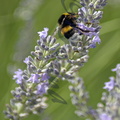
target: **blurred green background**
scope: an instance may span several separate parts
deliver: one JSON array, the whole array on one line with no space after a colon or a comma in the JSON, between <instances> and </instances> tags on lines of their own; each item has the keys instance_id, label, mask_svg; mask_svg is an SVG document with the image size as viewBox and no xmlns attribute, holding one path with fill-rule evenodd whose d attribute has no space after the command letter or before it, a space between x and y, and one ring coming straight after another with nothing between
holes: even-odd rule
<instances>
[{"instance_id":1,"label":"blurred green background","mask_svg":"<svg viewBox=\"0 0 120 120\"><path fill-rule=\"evenodd\" d=\"M14 80L12 80L12 76L14 71L19 68L25 69L25 65L22 61L29 55L31 50L33 50L36 44L36 40L39 39L37 32L43 30L44 27L48 27L50 29L49 34L52 34L54 30L57 25L57 20L60 15L64 12L66 12L61 3L61 0L9 0L11 1L0 0L0 65L0 120L5 120L4 116L2 112L5 108L5 104L9 103L11 96L10 90L14 89L16 85ZM104 82L110 80L108 79L111 75L115 75L115 73L112 73L110 69L115 68L116 64L120 62L120 12L119 14L120 8L120 1L118 0L112 1L114 0L108 0L108 4L104 9L104 14L101 20L101 25L102 27L100 36L102 41L100 45L97 45L97 48L91 49L89 53L90 57L88 63L86 63L84 67L80 70L80 76L84 78L86 88L90 94L90 99L89 103L92 107L96 108L96 104L100 101L101 94L103 90ZM56 89L56 92L66 100L68 104L54 103L49 98L49 106L45 113L40 116L31 115L24 120L63 120L61 119L68 120L82 120L81 118L77 117L74 113L75 108L72 104L69 96L68 83L62 80L59 84L59 89ZM73 0L65 0L66 7L69 11L69 6ZM57 41L60 42L62 41Z\"/></svg>"}]
</instances>

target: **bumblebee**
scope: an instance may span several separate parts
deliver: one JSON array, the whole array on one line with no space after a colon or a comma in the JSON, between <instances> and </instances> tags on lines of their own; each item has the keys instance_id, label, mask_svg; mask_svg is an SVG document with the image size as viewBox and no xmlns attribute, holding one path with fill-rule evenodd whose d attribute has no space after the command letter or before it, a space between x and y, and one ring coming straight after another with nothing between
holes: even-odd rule
<instances>
[{"instance_id":1,"label":"bumblebee","mask_svg":"<svg viewBox=\"0 0 120 120\"><path fill-rule=\"evenodd\" d=\"M72 38L72 35L78 31L79 31L80 35L84 33L85 32L90 32L88 30L84 30L78 27L76 21L77 23L77 15L78 14L74 13L66 12L68 13L63 13L58 20L58 22L60 29L61 32L68 40L71 36Z\"/></svg>"}]
</instances>

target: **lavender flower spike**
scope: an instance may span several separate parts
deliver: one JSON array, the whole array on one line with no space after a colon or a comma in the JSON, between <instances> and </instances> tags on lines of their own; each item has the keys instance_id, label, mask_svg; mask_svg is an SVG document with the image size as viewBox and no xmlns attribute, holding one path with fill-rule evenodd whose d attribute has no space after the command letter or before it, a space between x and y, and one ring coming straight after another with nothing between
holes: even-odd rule
<instances>
[{"instance_id":1,"label":"lavender flower spike","mask_svg":"<svg viewBox=\"0 0 120 120\"><path fill-rule=\"evenodd\" d=\"M32 52L33 57L29 56L22 62L26 63L26 70L17 69L19 70L17 71L16 71L14 76L13 77L14 80L15 78L17 85L18 83L18 87L14 88L16 89L11 91L11 92L13 96L13 99L10 100L10 105L7 105L7 110L5 111L4 112L6 116L6 118L14 120L19 120L27 116L32 112L34 114L40 114L47 106L48 105L44 102L47 100L45 96L44 98L44 94L47 94L47 91L49 87L49 81L48 81L50 78L49 74L47 73L48 69L47 61L48 60L55 58L56 53L56 49L60 46L57 45L57 47L55 42L56 42L55 38L54 38L50 36L47 37L48 28L45 28L44 31L40 32L39 31L40 39L38 42L38 46L35 46L35 50L36 51ZM50 51L47 51L52 47L54 47L54 51L48 52ZM49 47L51 47L47 49L46 48L48 47L48 43L50 43ZM45 53L46 54L41 54L41 53ZM43 45L44 43L44 47ZM48 57L49 55L49 59Z\"/></svg>"},{"instance_id":2,"label":"lavender flower spike","mask_svg":"<svg viewBox=\"0 0 120 120\"><path fill-rule=\"evenodd\" d=\"M97 115L95 117L96 119L101 120L119 120L120 118L120 106L119 108L120 104L120 81L119 83L120 79L119 74L118 74L120 71L119 66L120 64L118 64L115 69L112 69L112 71L116 71L116 78L114 77L110 77L110 81L105 83L105 85L104 89L107 89L108 91L109 92L104 92L102 95L102 99L101 97L102 103L99 103L98 106L97 111Z\"/></svg>"}]
</instances>

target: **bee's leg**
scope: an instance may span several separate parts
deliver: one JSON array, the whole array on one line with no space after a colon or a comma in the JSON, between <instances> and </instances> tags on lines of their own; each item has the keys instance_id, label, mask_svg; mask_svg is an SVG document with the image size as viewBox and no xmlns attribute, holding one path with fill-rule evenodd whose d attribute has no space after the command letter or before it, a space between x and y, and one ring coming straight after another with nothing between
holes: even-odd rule
<instances>
[{"instance_id":1,"label":"bee's leg","mask_svg":"<svg viewBox=\"0 0 120 120\"><path fill-rule=\"evenodd\" d=\"M75 27L78 29L83 33L87 33L92 31L86 30L81 29L83 28Z\"/></svg>"}]
</instances>

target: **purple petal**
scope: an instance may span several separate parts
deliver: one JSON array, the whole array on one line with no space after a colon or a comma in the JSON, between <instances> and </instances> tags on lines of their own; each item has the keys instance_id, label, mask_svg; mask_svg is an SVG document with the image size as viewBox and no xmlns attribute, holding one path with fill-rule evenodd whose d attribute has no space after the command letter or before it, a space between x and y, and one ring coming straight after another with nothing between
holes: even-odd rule
<instances>
[{"instance_id":1,"label":"purple petal","mask_svg":"<svg viewBox=\"0 0 120 120\"><path fill-rule=\"evenodd\" d=\"M40 81L39 77L40 79L40 75L38 74L31 74L31 76L28 81L32 82L33 83L39 83Z\"/></svg>"},{"instance_id":2,"label":"purple petal","mask_svg":"<svg viewBox=\"0 0 120 120\"><path fill-rule=\"evenodd\" d=\"M98 34L95 32L85 32L82 34L89 36L91 39L94 35L95 36Z\"/></svg>"},{"instance_id":3,"label":"purple petal","mask_svg":"<svg viewBox=\"0 0 120 120\"><path fill-rule=\"evenodd\" d=\"M94 43L92 43L88 46L91 48L95 48L96 46L96 44Z\"/></svg>"},{"instance_id":4,"label":"purple petal","mask_svg":"<svg viewBox=\"0 0 120 120\"><path fill-rule=\"evenodd\" d=\"M110 81L109 82L105 82L105 86L103 88L108 90L109 91L110 91L114 88L115 84L115 82L114 77L110 77Z\"/></svg>"},{"instance_id":5,"label":"purple petal","mask_svg":"<svg viewBox=\"0 0 120 120\"><path fill-rule=\"evenodd\" d=\"M77 26L84 30L87 30L91 32L95 32L96 30L96 28L90 27L85 26L83 23L78 23Z\"/></svg>"},{"instance_id":6,"label":"purple petal","mask_svg":"<svg viewBox=\"0 0 120 120\"><path fill-rule=\"evenodd\" d=\"M100 120L112 120L112 118L105 113L103 113L99 116Z\"/></svg>"},{"instance_id":7,"label":"purple petal","mask_svg":"<svg viewBox=\"0 0 120 120\"><path fill-rule=\"evenodd\" d=\"M46 73L43 73L41 79L41 81L47 80L51 77Z\"/></svg>"},{"instance_id":8,"label":"purple petal","mask_svg":"<svg viewBox=\"0 0 120 120\"><path fill-rule=\"evenodd\" d=\"M120 70L120 64L117 64L116 68L112 69L112 71L115 71Z\"/></svg>"},{"instance_id":9,"label":"purple petal","mask_svg":"<svg viewBox=\"0 0 120 120\"><path fill-rule=\"evenodd\" d=\"M37 94L42 95L47 93L48 87L49 84L47 83L42 83L38 85L37 88Z\"/></svg>"},{"instance_id":10,"label":"purple petal","mask_svg":"<svg viewBox=\"0 0 120 120\"><path fill-rule=\"evenodd\" d=\"M96 47L96 43L100 44L101 41L98 35L96 37L95 35L90 45L88 46L91 48L95 48Z\"/></svg>"},{"instance_id":11,"label":"purple petal","mask_svg":"<svg viewBox=\"0 0 120 120\"><path fill-rule=\"evenodd\" d=\"M13 75L13 79L16 79L16 83L18 84L22 84L22 77L23 71L21 69L17 69L19 70L15 72L15 75Z\"/></svg>"},{"instance_id":12,"label":"purple petal","mask_svg":"<svg viewBox=\"0 0 120 120\"><path fill-rule=\"evenodd\" d=\"M94 43L98 43L99 45L101 41L98 35L94 37L92 41Z\"/></svg>"},{"instance_id":13,"label":"purple petal","mask_svg":"<svg viewBox=\"0 0 120 120\"><path fill-rule=\"evenodd\" d=\"M28 57L27 56L23 62L27 64L29 64L29 62L30 62Z\"/></svg>"},{"instance_id":14,"label":"purple petal","mask_svg":"<svg viewBox=\"0 0 120 120\"><path fill-rule=\"evenodd\" d=\"M82 13L83 12L85 15L86 13L87 12L85 7L83 7L80 9Z\"/></svg>"},{"instance_id":15,"label":"purple petal","mask_svg":"<svg viewBox=\"0 0 120 120\"><path fill-rule=\"evenodd\" d=\"M42 39L46 38L46 37L48 33L49 28L48 30L48 28L44 28L44 31L38 32L38 33L41 39L42 37Z\"/></svg>"}]
</instances>

